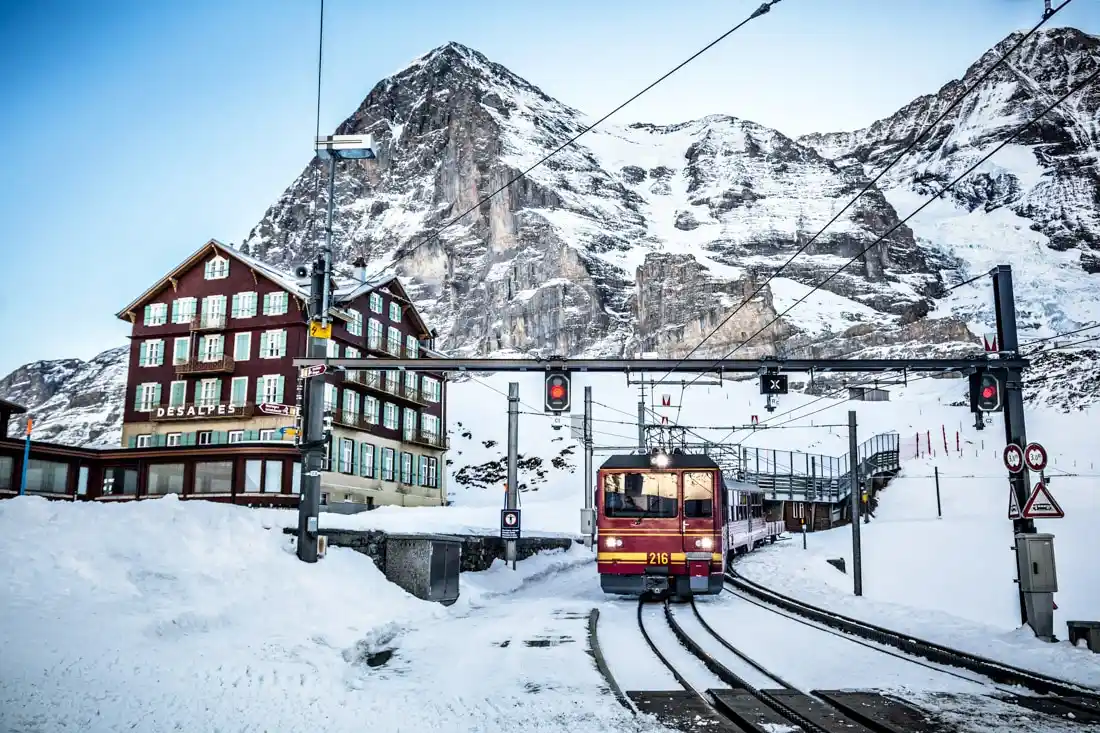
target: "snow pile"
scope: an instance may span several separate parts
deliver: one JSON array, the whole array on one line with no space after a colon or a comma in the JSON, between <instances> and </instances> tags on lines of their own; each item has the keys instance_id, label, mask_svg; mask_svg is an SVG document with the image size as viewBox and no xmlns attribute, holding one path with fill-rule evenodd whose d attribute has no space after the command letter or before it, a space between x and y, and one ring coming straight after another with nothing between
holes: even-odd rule
<instances>
[{"instance_id":1,"label":"snow pile","mask_svg":"<svg viewBox=\"0 0 1100 733\"><path fill-rule=\"evenodd\" d=\"M517 573L499 563L484 573L463 573L461 601L449 608L418 600L387 581L366 555L334 547L323 561L307 566L293 555L293 541L262 513L225 504L180 501L172 497L129 504L64 503L29 497L0 502L0 550L7 560L0 569L0 649L0 730L293 730L319 724L332 731L362 730L364 719L372 730L402 730L405 725L457 731L515 726L517 713L502 709L494 722L489 697L529 694L508 689L508 679L491 688L483 675L470 678L450 671L471 661L459 655L469 636L457 630L497 600L508 603L516 591L537 592L540 583L570 566L590 575L591 552L548 553L520 562ZM588 715L602 716L599 729L613 729L620 714L590 691L592 705L572 717L575 731ZM452 657L441 657L420 634L454 624ZM597 674L580 647L567 668L594 691ZM425 689L439 693L425 702Z\"/></svg>"}]
</instances>

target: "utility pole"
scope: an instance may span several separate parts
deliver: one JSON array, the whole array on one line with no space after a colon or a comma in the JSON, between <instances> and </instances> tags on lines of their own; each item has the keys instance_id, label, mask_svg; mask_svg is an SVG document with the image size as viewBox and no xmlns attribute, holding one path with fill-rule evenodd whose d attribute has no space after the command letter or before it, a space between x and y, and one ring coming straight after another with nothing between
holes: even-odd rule
<instances>
[{"instance_id":1,"label":"utility pole","mask_svg":"<svg viewBox=\"0 0 1100 733\"><path fill-rule=\"evenodd\" d=\"M998 347L999 351L1008 352L1015 356L1019 350L1011 266L998 264L993 273L993 281ZM1015 444L1022 450L1027 445L1022 386L1022 372L1018 369L1007 369L1004 373L1004 405L1003 410L1006 444ZM1020 507L1024 507L1030 495L1029 487L1030 483L1029 472L1025 464L1018 473L1009 473L1010 485ZM1014 534L1036 534L1036 529L1033 520L1022 517L1013 521ZM1021 623L1028 624L1029 620L1027 611L1026 594L1020 584L1019 596ZM1019 573L1017 569L1017 582L1019 586Z\"/></svg>"},{"instance_id":2,"label":"utility pole","mask_svg":"<svg viewBox=\"0 0 1100 733\"><path fill-rule=\"evenodd\" d=\"M508 396L508 440L506 509L518 509L518 445L519 383L510 381ZM512 564L512 569L516 570L517 549L515 540L506 540L505 561Z\"/></svg>"},{"instance_id":3,"label":"utility pole","mask_svg":"<svg viewBox=\"0 0 1100 733\"><path fill-rule=\"evenodd\" d=\"M645 405L644 400L638 402L638 416L637 420L638 434L638 447L640 451L644 452L646 448L645 431Z\"/></svg>"},{"instance_id":4,"label":"utility pole","mask_svg":"<svg viewBox=\"0 0 1100 733\"><path fill-rule=\"evenodd\" d=\"M849 411L848 416L850 458L849 456L851 490L850 499L852 530L854 582L854 594L862 597L862 567L861 558L860 517L861 490L859 484L859 471L856 411Z\"/></svg>"},{"instance_id":5,"label":"utility pole","mask_svg":"<svg viewBox=\"0 0 1100 733\"><path fill-rule=\"evenodd\" d=\"M587 530L584 540L586 547L591 548L594 542L595 529L594 514L594 489L592 473L593 463L592 408L592 386L585 386L584 393L583 437L584 449L585 514L585 519L583 523Z\"/></svg>"},{"instance_id":6,"label":"utility pole","mask_svg":"<svg viewBox=\"0 0 1100 733\"><path fill-rule=\"evenodd\" d=\"M297 553L300 560L314 564L318 558L317 545L320 498L321 474L324 452L324 392L325 380L319 375L307 378L305 402L300 408L306 411L301 447L303 455L300 484L301 492L299 511ZM328 195L324 245L321 257L314 261L310 281L310 323L319 323L323 327L329 326L329 309L331 305L332 245L334 206L334 191L336 158L329 158ZM307 351L310 357L323 358L327 356L327 339L308 335Z\"/></svg>"}]
</instances>

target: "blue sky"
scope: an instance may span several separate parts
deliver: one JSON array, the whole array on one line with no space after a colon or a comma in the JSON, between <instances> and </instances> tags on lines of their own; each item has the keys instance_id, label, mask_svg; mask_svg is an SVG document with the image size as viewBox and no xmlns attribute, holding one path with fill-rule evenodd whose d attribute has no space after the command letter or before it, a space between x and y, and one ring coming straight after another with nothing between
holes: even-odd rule
<instances>
[{"instance_id":1,"label":"blue sky","mask_svg":"<svg viewBox=\"0 0 1100 733\"><path fill-rule=\"evenodd\" d=\"M0 169L0 249L0 323L7 337L0 352L0 376L29 360L86 357L125 342L129 329L112 315L209 237L238 243L309 160L315 121L318 0L39 0L0 6L0 142L4 164ZM978 56L1013 30L1030 27L1040 16L1043 0L784 0L767 15L755 20L620 114L625 121L675 122L719 112L747 118L791 134L861 127L960 75ZM559 0L551 5L499 0L469 0L460 4L423 0L394 3L327 0L321 126L329 131L354 110L375 83L429 50L453 39L476 48L566 103L599 116L630 96L757 7L759 0L585 0ZM1100 4L1076 0L1052 22L1100 34Z\"/></svg>"}]
</instances>

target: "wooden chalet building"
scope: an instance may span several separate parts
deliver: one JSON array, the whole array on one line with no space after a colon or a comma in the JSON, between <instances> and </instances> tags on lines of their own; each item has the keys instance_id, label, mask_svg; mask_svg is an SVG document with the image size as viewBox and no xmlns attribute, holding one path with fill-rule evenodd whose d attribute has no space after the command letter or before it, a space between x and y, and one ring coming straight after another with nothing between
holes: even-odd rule
<instances>
[{"instance_id":1,"label":"wooden chalet building","mask_svg":"<svg viewBox=\"0 0 1100 733\"><path fill-rule=\"evenodd\" d=\"M297 372L291 360L306 355L308 284L212 239L116 314L133 325L121 446L141 452L187 448L187 454L285 454L293 445ZM324 374L326 409L334 411L334 425L322 479L322 503L334 510L346 511L388 504L413 506L445 504L444 455L446 448L445 375L381 370L362 370ZM434 354L434 337L395 276L365 283L361 267L358 279L334 283L335 319L328 356L415 358L422 354ZM244 494L253 486L297 494L298 477L286 475L299 467L286 462L279 468L258 460L250 464L222 460L222 474L184 477L182 493L201 492L203 482L216 481ZM148 469L137 478L138 496L149 486Z\"/></svg>"}]
</instances>

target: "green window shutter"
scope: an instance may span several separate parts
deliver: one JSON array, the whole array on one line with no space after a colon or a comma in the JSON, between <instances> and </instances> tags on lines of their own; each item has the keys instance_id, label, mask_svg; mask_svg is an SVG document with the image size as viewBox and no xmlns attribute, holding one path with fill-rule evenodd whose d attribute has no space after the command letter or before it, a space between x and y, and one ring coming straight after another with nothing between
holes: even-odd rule
<instances>
[{"instance_id":1,"label":"green window shutter","mask_svg":"<svg viewBox=\"0 0 1100 733\"><path fill-rule=\"evenodd\" d=\"M186 391L187 383L181 381L173 384L171 388L172 389L171 402L172 406L179 406L185 403L186 399Z\"/></svg>"},{"instance_id":2,"label":"green window shutter","mask_svg":"<svg viewBox=\"0 0 1100 733\"><path fill-rule=\"evenodd\" d=\"M222 398L222 379L217 377L214 381L215 387L214 389L215 401L220 402Z\"/></svg>"},{"instance_id":3,"label":"green window shutter","mask_svg":"<svg viewBox=\"0 0 1100 733\"><path fill-rule=\"evenodd\" d=\"M260 335L259 358L264 358L268 352L268 348L269 336L268 332L262 332Z\"/></svg>"},{"instance_id":4,"label":"green window shutter","mask_svg":"<svg viewBox=\"0 0 1100 733\"><path fill-rule=\"evenodd\" d=\"M286 330L279 331L279 353L278 351L280 357L285 357L286 353L287 334Z\"/></svg>"},{"instance_id":5,"label":"green window shutter","mask_svg":"<svg viewBox=\"0 0 1100 733\"><path fill-rule=\"evenodd\" d=\"M224 336L215 336L216 349L215 354L215 358L222 358L224 355L225 340Z\"/></svg>"},{"instance_id":6,"label":"green window shutter","mask_svg":"<svg viewBox=\"0 0 1100 733\"><path fill-rule=\"evenodd\" d=\"M144 325L149 325L152 319L152 306L147 304L144 308Z\"/></svg>"},{"instance_id":7,"label":"green window shutter","mask_svg":"<svg viewBox=\"0 0 1100 733\"><path fill-rule=\"evenodd\" d=\"M264 315L270 315L271 293L265 293L263 297L263 302L262 306Z\"/></svg>"},{"instance_id":8,"label":"green window shutter","mask_svg":"<svg viewBox=\"0 0 1100 733\"><path fill-rule=\"evenodd\" d=\"M143 385L139 384L135 386L134 405L135 410L139 409L141 405L142 386Z\"/></svg>"},{"instance_id":9,"label":"green window shutter","mask_svg":"<svg viewBox=\"0 0 1100 733\"><path fill-rule=\"evenodd\" d=\"M224 444L228 443L228 435L227 431L213 431L212 440L213 444Z\"/></svg>"},{"instance_id":10,"label":"green window shutter","mask_svg":"<svg viewBox=\"0 0 1100 733\"><path fill-rule=\"evenodd\" d=\"M136 436L131 436L128 440L128 447L131 448L135 448L136 446Z\"/></svg>"},{"instance_id":11,"label":"green window shutter","mask_svg":"<svg viewBox=\"0 0 1100 733\"><path fill-rule=\"evenodd\" d=\"M231 385L231 401L235 404L243 403L246 399L247 385L247 378L233 378Z\"/></svg>"},{"instance_id":12,"label":"green window shutter","mask_svg":"<svg viewBox=\"0 0 1100 733\"><path fill-rule=\"evenodd\" d=\"M154 388L153 401L153 406L159 406L161 402L161 392L162 386L160 383L156 383Z\"/></svg>"},{"instance_id":13,"label":"green window shutter","mask_svg":"<svg viewBox=\"0 0 1100 733\"><path fill-rule=\"evenodd\" d=\"M174 323L178 317L179 311L179 300L172 300L171 315L171 319Z\"/></svg>"},{"instance_id":14,"label":"green window shutter","mask_svg":"<svg viewBox=\"0 0 1100 733\"><path fill-rule=\"evenodd\" d=\"M259 439L259 430L247 430L245 433L245 439L247 440L254 441Z\"/></svg>"},{"instance_id":15,"label":"green window shutter","mask_svg":"<svg viewBox=\"0 0 1100 733\"><path fill-rule=\"evenodd\" d=\"M255 401L257 404L265 402L264 401L263 397L264 393L264 381L263 377L259 377L256 381L256 390Z\"/></svg>"},{"instance_id":16,"label":"green window shutter","mask_svg":"<svg viewBox=\"0 0 1100 733\"><path fill-rule=\"evenodd\" d=\"M232 296L231 313L232 317L236 318L241 316L240 308L241 304L241 294L237 293Z\"/></svg>"},{"instance_id":17,"label":"green window shutter","mask_svg":"<svg viewBox=\"0 0 1100 733\"><path fill-rule=\"evenodd\" d=\"M143 366L147 363L148 347L148 342L143 341L139 343L139 365Z\"/></svg>"},{"instance_id":18,"label":"green window shutter","mask_svg":"<svg viewBox=\"0 0 1100 733\"><path fill-rule=\"evenodd\" d=\"M211 275L212 267L212 261L207 261L204 265L204 279L210 279Z\"/></svg>"},{"instance_id":19,"label":"green window shutter","mask_svg":"<svg viewBox=\"0 0 1100 733\"><path fill-rule=\"evenodd\" d=\"M204 335L199 337L197 345L196 354L196 359L200 361L204 358L205 354L205 347L207 336Z\"/></svg>"},{"instance_id":20,"label":"green window shutter","mask_svg":"<svg viewBox=\"0 0 1100 733\"><path fill-rule=\"evenodd\" d=\"M285 380L283 375L279 375L278 377L276 389L276 403L283 403L284 389L284 382Z\"/></svg>"}]
</instances>

